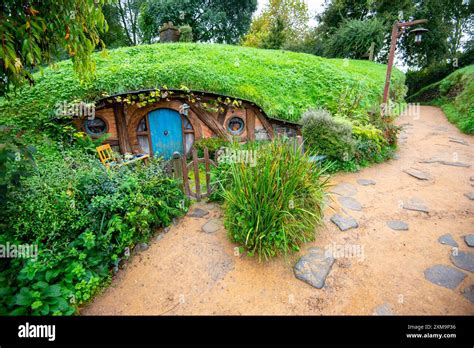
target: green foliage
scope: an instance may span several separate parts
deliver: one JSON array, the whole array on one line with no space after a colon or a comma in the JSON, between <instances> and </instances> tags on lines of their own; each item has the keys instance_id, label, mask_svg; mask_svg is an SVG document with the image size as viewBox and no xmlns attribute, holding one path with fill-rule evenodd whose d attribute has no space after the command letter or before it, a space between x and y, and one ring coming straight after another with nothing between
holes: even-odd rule
<instances>
[{"instance_id":1,"label":"green foliage","mask_svg":"<svg viewBox=\"0 0 474 348\"><path fill-rule=\"evenodd\" d=\"M283 19L279 16L271 27L268 35L263 40L262 44L262 48L271 49L278 49L282 48L283 44L284 44L286 39L285 26Z\"/></svg>"},{"instance_id":2,"label":"green foliage","mask_svg":"<svg viewBox=\"0 0 474 348\"><path fill-rule=\"evenodd\" d=\"M469 65L452 73L442 80L423 88L417 93L410 97L408 101L418 101L428 103L442 107L449 121L455 124L462 131L469 134L474 134L474 65Z\"/></svg>"},{"instance_id":3,"label":"green foliage","mask_svg":"<svg viewBox=\"0 0 474 348\"><path fill-rule=\"evenodd\" d=\"M215 157L215 155L216 151L222 147L225 147L228 143L228 141L224 139L217 137L212 137L210 138L202 138L195 141L193 146L198 150L198 154L199 158L203 158L204 154L203 149L204 151L204 147L207 147L209 151L209 155L211 159Z\"/></svg>"},{"instance_id":4,"label":"green foliage","mask_svg":"<svg viewBox=\"0 0 474 348\"><path fill-rule=\"evenodd\" d=\"M266 259L293 251L299 250L299 244L315 239L315 226L321 222L323 213L325 192L327 185L328 178L323 176L325 169L320 168L298 149L295 151L293 144L282 140L276 140L270 144L259 147L255 166L243 163L229 163L230 167L229 171L232 184L224 187L225 209L225 226L232 241L237 243L251 255L257 254L260 259Z\"/></svg>"},{"instance_id":5,"label":"green foliage","mask_svg":"<svg viewBox=\"0 0 474 348\"><path fill-rule=\"evenodd\" d=\"M363 59L368 57L372 42L374 45L374 57L381 48L384 40L384 23L376 18L368 20L352 20L343 22L333 35L331 35L325 46L325 54L330 57L334 57L358 59Z\"/></svg>"},{"instance_id":6,"label":"green foliage","mask_svg":"<svg viewBox=\"0 0 474 348\"><path fill-rule=\"evenodd\" d=\"M180 33L180 37L179 41L182 42L192 42L193 40L193 36L192 27L188 25L184 25L186 26L181 26L179 29Z\"/></svg>"},{"instance_id":7,"label":"green foliage","mask_svg":"<svg viewBox=\"0 0 474 348\"><path fill-rule=\"evenodd\" d=\"M11 0L0 4L0 31L2 35L2 44L0 48L0 93L4 92L10 88L10 84L17 86L28 80L32 81L31 69L39 67L43 64L51 62L51 57L59 53L59 49L65 50L73 60L74 67L81 79L89 77L94 70L94 63L90 56L100 41L99 32L106 30L106 23L101 9L105 0L88 0L38 1L34 2L19 0Z\"/></svg>"},{"instance_id":8,"label":"green foliage","mask_svg":"<svg viewBox=\"0 0 474 348\"><path fill-rule=\"evenodd\" d=\"M89 301L96 292L110 280L111 270L119 266L120 261L127 258L126 249L149 239L157 227L170 225L172 217L181 215L187 208L188 204L175 181L165 176L160 161L154 160L146 166L138 164L133 168L126 166L109 171L93 156L86 154L82 148L57 148L44 146L39 149L36 159L37 168L34 174L23 178L19 187L8 192L5 209L2 216L5 222L5 227L0 234L0 243L38 245L37 259L3 259L0 265L0 313L14 315L22 314L33 315L67 315L75 313L79 304Z\"/></svg>"},{"instance_id":9,"label":"green foliage","mask_svg":"<svg viewBox=\"0 0 474 348\"><path fill-rule=\"evenodd\" d=\"M97 78L91 84L81 85L73 72L72 62L68 61L59 62L56 69L45 69L42 74L35 75L36 84L29 88L24 88L15 96L11 95L9 99L0 99L0 124L18 125L21 129L43 129L58 124L53 119L56 103L80 100L86 102L117 93L146 88L156 88L166 86L170 88L185 88L219 93L242 99L250 100L260 106L270 117L298 121L305 110L316 107L325 108L335 114L339 104L340 91L350 86L363 94L358 108L362 111L379 104L385 80L385 66L367 61L350 60L347 65L343 59L326 59L306 54L282 51L259 50L245 47L178 43L174 44L143 45L112 50L106 55L99 53L92 55L97 67ZM399 70L393 70L392 89L399 91L404 82L404 76ZM395 95L396 100L404 95Z\"/></svg>"},{"instance_id":10,"label":"green foliage","mask_svg":"<svg viewBox=\"0 0 474 348\"><path fill-rule=\"evenodd\" d=\"M159 29L165 23L172 21L176 26L189 25L193 30L193 40L198 42L237 43L242 35L246 33L250 25L252 14L257 8L257 0L185 0L146 0L140 11L139 22L139 26L143 34L144 41L148 43L153 42L155 38L159 36Z\"/></svg>"},{"instance_id":11,"label":"green foliage","mask_svg":"<svg viewBox=\"0 0 474 348\"><path fill-rule=\"evenodd\" d=\"M352 125L340 119L333 118L327 110L319 109L310 109L303 115L302 122L303 126L302 133L305 140L305 144L310 151L314 154L329 156L329 158L347 161L353 158L355 149L355 142L352 136Z\"/></svg>"}]
</instances>

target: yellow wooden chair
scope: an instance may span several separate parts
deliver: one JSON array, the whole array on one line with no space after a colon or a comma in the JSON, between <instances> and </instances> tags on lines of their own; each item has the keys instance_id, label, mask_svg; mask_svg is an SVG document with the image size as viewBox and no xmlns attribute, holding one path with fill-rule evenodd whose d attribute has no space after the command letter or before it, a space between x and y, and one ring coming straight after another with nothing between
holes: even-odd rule
<instances>
[{"instance_id":1,"label":"yellow wooden chair","mask_svg":"<svg viewBox=\"0 0 474 348\"><path fill-rule=\"evenodd\" d=\"M113 151L111 148L110 144L106 144L98 147L96 149L98 153L101 163L107 167L110 167L110 162L114 161L113 160Z\"/></svg>"}]
</instances>

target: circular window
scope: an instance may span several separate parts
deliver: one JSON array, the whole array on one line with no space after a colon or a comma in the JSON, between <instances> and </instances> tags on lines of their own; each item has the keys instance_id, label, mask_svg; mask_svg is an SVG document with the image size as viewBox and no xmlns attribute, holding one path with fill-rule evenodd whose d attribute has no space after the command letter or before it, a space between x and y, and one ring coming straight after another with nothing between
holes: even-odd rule
<instances>
[{"instance_id":1,"label":"circular window","mask_svg":"<svg viewBox=\"0 0 474 348\"><path fill-rule=\"evenodd\" d=\"M90 135L94 136L98 136L102 135L107 132L107 125L105 121L103 119L99 118L95 118L90 120L86 120L84 124L85 131Z\"/></svg>"},{"instance_id":2,"label":"circular window","mask_svg":"<svg viewBox=\"0 0 474 348\"><path fill-rule=\"evenodd\" d=\"M228 125L227 127L229 132L234 135L238 135L242 133L244 129L244 122L241 118L237 117L234 117L229 120Z\"/></svg>"}]
</instances>

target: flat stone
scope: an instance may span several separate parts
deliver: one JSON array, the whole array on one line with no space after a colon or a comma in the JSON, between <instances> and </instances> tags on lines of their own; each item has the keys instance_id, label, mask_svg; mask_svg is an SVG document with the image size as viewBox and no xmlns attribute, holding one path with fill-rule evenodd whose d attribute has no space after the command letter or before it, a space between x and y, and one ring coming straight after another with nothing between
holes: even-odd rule
<instances>
[{"instance_id":1,"label":"flat stone","mask_svg":"<svg viewBox=\"0 0 474 348\"><path fill-rule=\"evenodd\" d=\"M474 200L474 192L469 192L471 193L467 193L463 195L466 196L468 199L473 200Z\"/></svg>"},{"instance_id":2,"label":"flat stone","mask_svg":"<svg viewBox=\"0 0 474 348\"><path fill-rule=\"evenodd\" d=\"M446 234L439 237L438 240L441 244L448 245L454 247L458 247L458 245L456 241L453 238L451 234Z\"/></svg>"},{"instance_id":3,"label":"flat stone","mask_svg":"<svg viewBox=\"0 0 474 348\"><path fill-rule=\"evenodd\" d=\"M430 174L426 172L424 172L414 168L410 168L406 170L403 171L406 173L413 177L414 177L420 180L427 180L430 178Z\"/></svg>"},{"instance_id":4,"label":"flat stone","mask_svg":"<svg viewBox=\"0 0 474 348\"><path fill-rule=\"evenodd\" d=\"M474 181L474 176L471 176L470 179L470 181Z\"/></svg>"},{"instance_id":5,"label":"flat stone","mask_svg":"<svg viewBox=\"0 0 474 348\"><path fill-rule=\"evenodd\" d=\"M357 192L357 188L354 186L348 183L340 183L340 184L333 188L331 192L337 194L341 196L352 196L356 194Z\"/></svg>"},{"instance_id":6,"label":"flat stone","mask_svg":"<svg viewBox=\"0 0 474 348\"><path fill-rule=\"evenodd\" d=\"M470 145L464 140L460 138L450 137L449 136L449 141L452 142L457 143L468 146Z\"/></svg>"},{"instance_id":7,"label":"flat stone","mask_svg":"<svg viewBox=\"0 0 474 348\"><path fill-rule=\"evenodd\" d=\"M210 220L202 226L202 231L206 233L214 233L218 231L221 227L219 220L212 219Z\"/></svg>"},{"instance_id":8,"label":"flat stone","mask_svg":"<svg viewBox=\"0 0 474 348\"><path fill-rule=\"evenodd\" d=\"M466 243L469 247L474 247L474 235L466 235L464 238L464 239Z\"/></svg>"},{"instance_id":9,"label":"flat stone","mask_svg":"<svg viewBox=\"0 0 474 348\"><path fill-rule=\"evenodd\" d=\"M355 199L351 197L347 197L341 196L342 197L338 197L339 202L346 208L357 211L361 211L362 209L362 205Z\"/></svg>"},{"instance_id":10,"label":"flat stone","mask_svg":"<svg viewBox=\"0 0 474 348\"><path fill-rule=\"evenodd\" d=\"M357 183L363 186L376 185L376 181L369 179L359 179L358 178Z\"/></svg>"},{"instance_id":11,"label":"flat stone","mask_svg":"<svg viewBox=\"0 0 474 348\"><path fill-rule=\"evenodd\" d=\"M453 263L453 264L462 269L472 272L474 272L474 252L466 251L457 251L456 253L452 252L450 258Z\"/></svg>"},{"instance_id":12,"label":"flat stone","mask_svg":"<svg viewBox=\"0 0 474 348\"><path fill-rule=\"evenodd\" d=\"M134 251L137 252L141 252L146 251L149 247L147 243L139 243L135 246Z\"/></svg>"},{"instance_id":13,"label":"flat stone","mask_svg":"<svg viewBox=\"0 0 474 348\"><path fill-rule=\"evenodd\" d=\"M400 159L400 156L398 154L394 154L393 157L394 160L396 160Z\"/></svg>"},{"instance_id":14,"label":"flat stone","mask_svg":"<svg viewBox=\"0 0 474 348\"><path fill-rule=\"evenodd\" d=\"M388 303L385 303L378 306L374 309L374 315L385 315L385 316L389 315L393 315L393 313L391 307Z\"/></svg>"},{"instance_id":15,"label":"flat stone","mask_svg":"<svg viewBox=\"0 0 474 348\"><path fill-rule=\"evenodd\" d=\"M390 220L392 221L388 221L387 224L391 229L399 231L405 231L409 229L409 225L406 222L398 220Z\"/></svg>"},{"instance_id":16,"label":"flat stone","mask_svg":"<svg viewBox=\"0 0 474 348\"><path fill-rule=\"evenodd\" d=\"M359 227L357 221L353 218L349 216L347 217L343 217L338 214L334 214L330 219L334 224L338 226L338 227L341 231L345 231L350 229Z\"/></svg>"},{"instance_id":17,"label":"flat stone","mask_svg":"<svg viewBox=\"0 0 474 348\"><path fill-rule=\"evenodd\" d=\"M189 215L190 217L194 217L201 218L209 214L209 211L201 209L202 208L195 208Z\"/></svg>"},{"instance_id":18,"label":"flat stone","mask_svg":"<svg viewBox=\"0 0 474 348\"><path fill-rule=\"evenodd\" d=\"M444 165L460 167L463 167L468 168L472 166L470 165L465 163L454 161L440 161L438 162Z\"/></svg>"},{"instance_id":19,"label":"flat stone","mask_svg":"<svg viewBox=\"0 0 474 348\"><path fill-rule=\"evenodd\" d=\"M429 209L422 203L412 202L406 202L408 203L403 203L403 209L409 210L422 212L427 213L429 213Z\"/></svg>"},{"instance_id":20,"label":"flat stone","mask_svg":"<svg viewBox=\"0 0 474 348\"><path fill-rule=\"evenodd\" d=\"M471 285L463 290L462 292L463 296L467 299L472 303L474 303L474 284Z\"/></svg>"},{"instance_id":21,"label":"flat stone","mask_svg":"<svg viewBox=\"0 0 474 348\"><path fill-rule=\"evenodd\" d=\"M332 255L327 254L322 248L310 248L309 253L301 257L294 267L294 273L296 278L301 280L316 288L320 289L324 287L325 281L333 265L335 260Z\"/></svg>"},{"instance_id":22,"label":"flat stone","mask_svg":"<svg viewBox=\"0 0 474 348\"><path fill-rule=\"evenodd\" d=\"M449 289L454 289L463 281L466 276L466 274L450 266L440 265L436 265L429 268L424 271L424 275L427 280L437 285L442 286Z\"/></svg>"}]
</instances>

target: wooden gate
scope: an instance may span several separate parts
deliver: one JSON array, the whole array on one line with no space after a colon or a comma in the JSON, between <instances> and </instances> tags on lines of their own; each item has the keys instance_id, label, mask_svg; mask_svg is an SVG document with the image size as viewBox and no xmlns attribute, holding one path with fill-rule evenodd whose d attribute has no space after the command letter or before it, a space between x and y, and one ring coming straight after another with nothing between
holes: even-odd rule
<instances>
[{"instance_id":1,"label":"wooden gate","mask_svg":"<svg viewBox=\"0 0 474 348\"><path fill-rule=\"evenodd\" d=\"M182 179L183 185L183 189L187 196L196 198L197 201L201 201L202 197L209 197L212 191L211 182L211 175L210 170L211 166L216 166L216 162L209 158L209 152L207 147L203 148L204 158L199 158L196 150L193 146L192 151L192 160L188 162L185 156L178 156L180 155L173 156L172 163L174 175L176 179ZM199 166L202 162L204 164L205 172L205 192L202 192ZM194 192L192 189L190 183L190 173L194 173Z\"/></svg>"}]
</instances>

